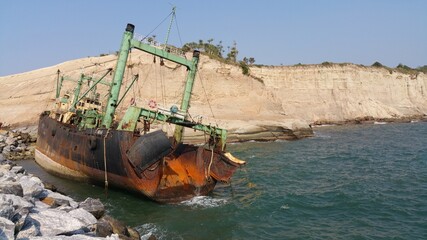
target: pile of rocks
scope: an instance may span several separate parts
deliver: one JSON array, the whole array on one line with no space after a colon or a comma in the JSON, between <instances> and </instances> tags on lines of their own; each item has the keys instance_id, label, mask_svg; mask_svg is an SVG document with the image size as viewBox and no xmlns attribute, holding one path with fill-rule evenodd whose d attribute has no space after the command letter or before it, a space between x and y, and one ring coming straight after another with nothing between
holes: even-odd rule
<instances>
[{"instance_id":1,"label":"pile of rocks","mask_svg":"<svg viewBox=\"0 0 427 240\"><path fill-rule=\"evenodd\" d=\"M7 159L12 160L30 159L34 159L34 154L35 144L37 137L37 127L26 127L23 128L11 130L7 128L0 128L0 151Z\"/></svg>"},{"instance_id":2,"label":"pile of rocks","mask_svg":"<svg viewBox=\"0 0 427 240\"><path fill-rule=\"evenodd\" d=\"M39 178L27 173L21 166L14 165L13 162L6 160L0 153L0 239L94 239L140 239L139 233L131 228L125 226L120 222L105 214L105 210L103 204L97 199L88 198L82 202L77 202L71 198L47 188L43 182Z\"/></svg>"}]
</instances>

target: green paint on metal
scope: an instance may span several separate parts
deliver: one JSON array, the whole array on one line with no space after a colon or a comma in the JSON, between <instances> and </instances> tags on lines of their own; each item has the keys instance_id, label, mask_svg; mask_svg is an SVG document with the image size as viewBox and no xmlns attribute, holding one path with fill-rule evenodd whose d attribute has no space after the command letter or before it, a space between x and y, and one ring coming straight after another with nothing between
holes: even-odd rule
<instances>
[{"instance_id":1,"label":"green paint on metal","mask_svg":"<svg viewBox=\"0 0 427 240\"><path fill-rule=\"evenodd\" d=\"M135 48L153 55L159 57L163 58L178 64L185 66L190 69L193 69L195 66L193 61L185 59L184 57L178 56L174 54L164 50L144 43L134 39L131 42L131 46Z\"/></svg>"},{"instance_id":2,"label":"green paint on metal","mask_svg":"<svg viewBox=\"0 0 427 240\"><path fill-rule=\"evenodd\" d=\"M140 117L141 108L133 106L130 106L127 110L125 114L120 122L118 127L117 130L131 131L131 132L135 131L137 123L137 122Z\"/></svg>"},{"instance_id":3,"label":"green paint on metal","mask_svg":"<svg viewBox=\"0 0 427 240\"><path fill-rule=\"evenodd\" d=\"M189 69L186 82L185 89L181 103L181 111L185 112L185 116L187 116L187 112L189 107L192 92L195 78L196 75L199 58L200 53L198 51L194 51L192 61L194 65L194 67ZM180 126L176 126L175 128L174 137L176 142L181 142L184 129L184 128Z\"/></svg>"},{"instance_id":4,"label":"green paint on metal","mask_svg":"<svg viewBox=\"0 0 427 240\"><path fill-rule=\"evenodd\" d=\"M108 100L104 117L102 121L102 126L105 126L106 128L110 128L113 122L118 99L122 82L127 60L130 48L130 44L133 34L134 27L132 24L128 24L125 31L123 35L121 46L114 76L110 92L110 96Z\"/></svg>"},{"instance_id":5,"label":"green paint on metal","mask_svg":"<svg viewBox=\"0 0 427 240\"><path fill-rule=\"evenodd\" d=\"M76 87L74 91L74 95L73 100L71 106L71 111L75 111L77 103L78 103L78 101L81 89L82 84L85 76L83 75L85 74L81 74L80 79L79 79Z\"/></svg>"},{"instance_id":6,"label":"green paint on metal","mask_svg":"<svg viewBox=\"0 0 427 240\"><path fill-rule=\"evenodd\" d=\"M148 44L132 39L133 35L134 26L129 23L123 36L120 52L113 81L111 85L110 94L105 114L102 121L102 126L109 128L113 122L113 118L117 106L128 92L129 87L118 103L118 100L120 88L123 78L128 55L130 49L135 48L153 55L170 61L187 67L188 72L186 80L185 90L182 99L180 111L185 113L184 118L173 113L163 113L133 106L130 106L118 126L118 130L129 131L135 131L140 117L146 120L153 120L170 123L177 125L175 129L174 138L177 143L182 141L183 128L186 127L205 132L211 136L215 141L215 143L224 149L227 135L226 130L211 126L192 122L187 120L187 112L189 107L200 54L198 51L194 51L192 60L188 60L184 57L178 56L164 49L157 48Z\"/></svg>"},{"instance_id":7,"label":"green paint on metal","mask_svg":"<svg viewBox=\"0 0 427 240\"><path fill-rule=\"evenodd\" d=\"M139 118L150 121L157 120L155 121L170 123L177 125L177 127L185 127L204 132L214 138L216 143L224 150L227 137L227 130L223 129L217 127L198 123L189 121L176 116L172 113L168 114L137 107L136 106L132 106L128 108L128 109L118 127L118 130L129 131L135 131Z\"/></svg>"},{"instance_id":8,"label":"green paint on metal","mask_svg":"<svg viewBox=\"0 0 427 240\"><path fill-rule=\"evenodd\" d=\"M139 74L138 74L134 76L134 78L129 86L126 90L122 97L119 101L117 105L121 105L120 104L126 95L133 85L135 81L137 81L139 77Z\"/></svg>"},{"instance_id":9,"label":"green paint on metal","mask_svg":"<svg viewBox=\"0 0 427 240\"><path fill-rule=\"evenodd\" d=\"M81 112L81 110L79 110L77 115L81 118L81 120L79 124L79 129L92 129L97 127L98 126L98 122L102 115L98 114L99 113L95 110L85 110L85 112Z\"/></svg>"},{"instance_id":10,"label":"green paint on metal","mask_svg":"<svg viewBox=\"0 0 427 240\"><path fill-rule=\"evenodd\" d=\"M104 77L108 75L112 70L111 68L109 69L108 69L106 73L99 79L83 94L82 95L77 101L78 102L82 100L90 91L94 89L97 85L98 84L102 81ZM87 78L88 80L92 80L92 78ZM95 96L95 93L94 94Z\"/></svg>"}]
</instances>

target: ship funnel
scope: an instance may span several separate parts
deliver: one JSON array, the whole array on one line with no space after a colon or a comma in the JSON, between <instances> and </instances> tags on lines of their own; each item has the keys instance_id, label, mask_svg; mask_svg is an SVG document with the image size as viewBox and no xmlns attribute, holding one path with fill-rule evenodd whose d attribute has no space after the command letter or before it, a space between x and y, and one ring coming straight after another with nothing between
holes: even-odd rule
<instances>
[{"instance_id":1,"label":"ship funnel","mask_svg":"<svg viewBox=\"0 0 427 240\"><path fill-rule=\"evenodd\" d=\"M129 32L133 33L134 31L135 26L132 24L128 23L126 29L127 32Z\"/></svg>"},{"instance_id":2,"label":"ship funnel","mask_svg":"<svg viewBox=\"0 0 427 240\"><path fill-rule=\"evenodd\" d=\"M193 53L193 57L195 58L199 58L200 55L200 51L196 50L194 50Z\"/></svg>"}]
</instances>

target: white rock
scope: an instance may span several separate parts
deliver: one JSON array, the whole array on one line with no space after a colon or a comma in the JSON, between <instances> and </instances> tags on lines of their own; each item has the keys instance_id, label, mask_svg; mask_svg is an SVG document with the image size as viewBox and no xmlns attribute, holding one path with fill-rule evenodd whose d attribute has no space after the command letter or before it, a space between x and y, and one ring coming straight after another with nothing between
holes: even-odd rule
<instances>
[{"instance_id":1,"label":"white rock","mask_svg":"<svg viewBox=\"0 0 427 240\"><path fill-rule=\"evenodd\" d=\"M14 209L12 200L8 200L4 201L0 199L0 217L2 217L11 220L15 212L15 207Z\"/></svg>"},{"instance_id":2,"label":"white rock","mask_svg":"<svg viewBox=\"0 0 427 240\"><path fill-rule=\"evenodd\" d=\"M16 236L16 239L20 239L25 240L32 239L32 237L40 235L39 227L35 222L28 220L28 217L27 220L24 225L21 229Z\"/></svg>"},{"instance_id":3,"label":"white rock","mask_svg":"<svg viewBox=\"0 0 427 240\"><path fill-rule=\"evenodd\" d=\"M38 177L30 176L22 176L19 180L20 183L23 189L23 192L24 196L31 197L35 197L44 191L44 186L42 182Z\"/></svg>"},{"instance_id":4,"label":"white rock","mask_svg":"<svg viewBox=\"0 0 427 240\"><path fill-rule=\"evenodd\" d=\"M85 210L81 208L77 208L69 212L69 214L75 218L79 219L81 221L87 226L94 224L98 221L97 220L92 214Z\"/></svg>"},{"instance_id":5,"label":"white rock","mask_svg":"<svg viewBox=\"0 0 427 240\"><path fill-rule=\"evenodd\" d=\"M10 170L12 166L8 164L3 164L1 165L0 166L0 171L9 171Z\"/></svg>"},{"instance_id":6,"label":"white rock","mask_svg":"<svg viewBox=\"0 0 427 240\"><path fill-rule=\"evenodd\" d=\"M104 238L86 235L78 234L79 235L65 236L57 236L51 237L53 236L47 237L42 237L44 236L36 237L32 237L28 239L30 240L92 240L97 239L116 240L120 240L118 236L118 234L112 234L111 236Z\"/></svg>"},{"instance_id":7,"label":"white rock","mask_svg":"<svg viewBox=\"0 0 427 240\"><path fill-rule=\"evenodd\" d=\"M72 207L74 209L78 207L78 203L71 198L67 196L61 194L57 192L53 192L50 190L45 190L47 193L47 197L51 197L51 198L55 199L55 200L58 204L59 205L68 205Z\"/></svg>"},{"instance_id":8,"label":"white rock","mask_svg":"<svg viewBox=\"0 0 427 240\"><path fill-rule=\"evenodd\" d=\"M71 216L69 213L55 209L43 209L38 212L33 212L28 215L27 220L31 225L33 225L37 227L41 236L54 236L67 233L71 233L81 231L85 226L81 221ZM27 229L24 225L23 231Z\"/></svg>"},{"instance_id":9,"label":"white rock","mask_svg":"<svg viewBox=\"0 0 427 240\"><path fill-rule=\"evenodd\" d=\"M11 239L12 240L14 239L14 235L15 225L13 222L8 219L1 217L0 218L0 239L5 240Z\"/></svg>"},{"instance_id":10,"label":"white rock","mask_svg":"<svg viewBox=\"0 0 427 240\"><path fill-rule=\"evenodd\" d=\"M12 202L12 206L16 209L21 208L30 208L34 206L35 205L21 197L11 194L0 194L0 202L6 202L10 201Z\"/></svg>"}]
</instances>

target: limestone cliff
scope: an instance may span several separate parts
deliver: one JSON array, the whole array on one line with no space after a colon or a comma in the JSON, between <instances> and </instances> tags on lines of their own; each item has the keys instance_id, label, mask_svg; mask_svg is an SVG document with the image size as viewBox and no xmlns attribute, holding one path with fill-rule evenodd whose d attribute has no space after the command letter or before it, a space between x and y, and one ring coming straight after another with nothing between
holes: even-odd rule
<instances>
[{"instance_id":1,"label":"limestone cliff","mask_svg":"<svg viewBox=\"0 0 427 240\"><path fill-rule=\"evenodd\" d=\"M350 64L332 64L327 66L316 65L285 67L271 67L251 68L251 74L263 80L266 89L274 95L280 102L285 113L298 119L303 119L309 122L336 122L367 118L376 119L395 119L409 117L422 116L427 113L427 76L422 73L409 75L383 68L367 67Z\"/></svg>"},{"instance_id":2,"label":"limestone cliff","mask_svg":"<svg viewBox=\"0 0 427 240\"><path fill-rule=\"evenodd\" d=\"M300 66L250 67L250 76L243 75L240 67L219 62L202 55L189 113L193 119L203 119L204 123L216 124L229 129L231 139L235 141L252 139L263 140L298 138L312 134L309 124L317 123L342 122L360 119L399 119L407 117L422 116L427 113L427 98L426 94L427 78L426 74L408 75L382 68L366 67L350 64L314 65ZM81 73L95 77L101 75L104 69L115 66L115 55L84 58L29 72L4 77L0 77L0 122L16 125L36 124L41 111L50 109L54 101L57 69L66 75L77 79ZM186 69L170 62L160 66L158 58L155 62L153 57L141 52L133 51L128 61L128 69L125 74L124 85L129 85L133 75L138 73L140 77L134 89L124 100L119 110L121 115L133 99L137 105L146 106L151 99L155 100L160 106L169 108L173 104L179 105L186 75ZM73 82L64 82L64 89L73 87ZM162 127L170 132L169 126ZM101 88L101 96L106 93Z\"/></svg>"}]
</instances>

